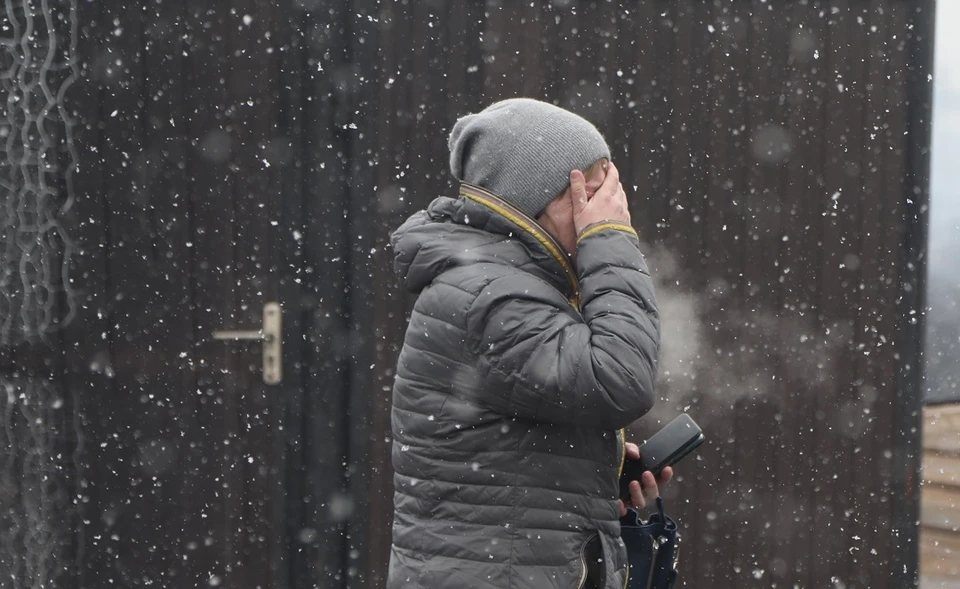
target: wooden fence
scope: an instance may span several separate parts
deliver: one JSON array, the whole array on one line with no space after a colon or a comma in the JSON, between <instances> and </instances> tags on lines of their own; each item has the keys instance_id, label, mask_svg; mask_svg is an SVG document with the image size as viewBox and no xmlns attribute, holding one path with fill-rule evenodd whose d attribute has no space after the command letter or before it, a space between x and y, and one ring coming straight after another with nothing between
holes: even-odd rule
<instances>
[{"instance_id":1,"label":"wooden fence","mask_svg":"<svg viewBox=\"0 0 960 589\"><path fill-rule=\"evenodd\" d=\"M943 404L924 408L923 431L923 486L921 496L921 527L920 570L923 588L946 589L960 585L960 404Z\"/></svg>"},{"instance_id":2,"label":"wooden fence","mask_svg":"<svg viewBox=\"0 0 960 589\"><path fill-rule=\"evenodd\" d=\"M710 440L665 492L683 528L683 578L687 587L905 587L917 574L920 407L919 373L926 224L933 2L896 0L585 1L427 0L240 0L218 3L104 1L78 3L84 80L75 91L80 166L68 231L83 248L73 268L82 305L58 342L18 345L0 366L13 378L53 378L62 385L76 429L66 438L77 459L66 476L77 491L76 535L66 553L63 584L71 586L380 587L386 571L392 503L389 426L390 385L411 299L393 277L387 236L407 215L453 188L446 170L446 135L456 118L506 96L536 96L573 109L594 120L609 140L631 196L632 215L659 281L665 327L659 408L633 429L639 439L682 409L698 417ZM279 387L262 384L258 344L213 341L215 329L256 329L265 301L284 304L284 381Z\"/></svg>"}]
</instances>

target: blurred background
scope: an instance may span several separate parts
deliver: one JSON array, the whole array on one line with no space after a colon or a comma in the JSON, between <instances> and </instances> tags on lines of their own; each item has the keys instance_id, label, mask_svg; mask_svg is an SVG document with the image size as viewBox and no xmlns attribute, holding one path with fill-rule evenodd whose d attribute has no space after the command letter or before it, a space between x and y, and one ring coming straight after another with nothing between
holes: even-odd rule
<instances>
[{"instance_id":1,"label":"blurred background","mask_svg":"<svg viewBox=\"0 0 960 589\"><path fill-rule=\"evenodd\" d=\"M954 27L960 24L960 3L940 1L937 6L934 77L934 103L931 168L931 210L929 236L928 301L925 358L925 392L923 476L921 520L921 569L923 587L944 588L960 587L960 276L956 271L955 259L960 252L960 196L956 188L959 177L954 164L960 152L960 69L952 58L960 49L960 41L953 34Z\"/></svg>"},{"instance_id":2,"label":"blurred background","mask_svg":"<svg viewBox=\"0 0 960 589\"><path fill-rule=\"evenodd\" d=\"M228 2L23 0L0 7L2 106L0 176L0 587L380 587L385 579L392 510L389 410L394 366L412 299L392 276L388 232L435 197L455 190L446 168L446 136L456 118L504 97L530 96L552 101L592 119L607 137L631 195L632 216L658 283L664 326L659 402L630 432L638 442L683 410L695 416L709 439L665 491L670 513L682 522L682 586L881 588L960 586L960 313L957 303L960 206L953 192L960 112L960 69L951 65L960 7L941 1L935 14L933 0L684 0L636 2L569 0L232 0Z\"/></svg>"}]
</instances>

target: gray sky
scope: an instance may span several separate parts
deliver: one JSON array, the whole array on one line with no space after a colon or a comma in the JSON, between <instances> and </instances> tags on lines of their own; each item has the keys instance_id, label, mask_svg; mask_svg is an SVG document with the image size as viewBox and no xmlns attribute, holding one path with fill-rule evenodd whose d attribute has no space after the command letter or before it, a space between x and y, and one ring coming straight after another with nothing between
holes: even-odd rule
<instances>
[{"instance_id":1,"label":"gray sky","mask_svg":"<svg viewBox=\"0 0 960 589\"><path fill-rule=\"evenodd\" d=\"M940 268L951 258L960 254L960 82L960 63L957 58L960 53L960 36L956 32L960 23L960 2L951 0L937 2L937 16L935 41L934 94L934 107L931 168L930 261L931 268Z\"/></svg>"},{"instance_id":2,"label":"gray sky","mask_svg":"<svg viewBox=\"0 0 960 589\"><path fill-rule=\"evenodd\" d=\"M960 275L956 270L960 247L960 125L960 64L956 61L960 51L960 36L956 32L960 19L960 3L956 0L938 1L936 30L934 76L934 106L931 163L931 199L927 290L928 304L926 343L926 396L929 401L960 401L960 370L958 360L960 349L960 304L957 297L960 290Z\"/></svg>"}]
</instances>

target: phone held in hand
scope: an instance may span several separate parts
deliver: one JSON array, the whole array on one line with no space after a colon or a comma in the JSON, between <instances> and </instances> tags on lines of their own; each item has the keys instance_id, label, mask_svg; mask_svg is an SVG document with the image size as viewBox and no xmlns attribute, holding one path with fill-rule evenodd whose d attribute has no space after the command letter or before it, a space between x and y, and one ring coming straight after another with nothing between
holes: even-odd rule
<instances>
[{"instance_id":1,"label":"phone held in hand","mask_svg":"<svg viewBox=\"0 0 960 589\"><path fill-rule=\"evenodd\" d=\"M650 471L657 477L663 468L674 465L704 442L704 436L700 428L689 415L684 413L676 418L640 446L640 460L627 459L620 480L620 498L629 498L629 483L635 480L639 481L643 472Z\"/></svg>"}]
</instances>

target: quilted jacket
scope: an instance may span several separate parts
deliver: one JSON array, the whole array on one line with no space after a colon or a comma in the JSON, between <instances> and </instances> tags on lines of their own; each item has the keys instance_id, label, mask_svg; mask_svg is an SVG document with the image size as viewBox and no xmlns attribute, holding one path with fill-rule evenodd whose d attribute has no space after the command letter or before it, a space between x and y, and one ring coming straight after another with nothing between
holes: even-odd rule
<instances>
[{"instance_id":1,"label":"quilted jacket","mask_svg":"<svg viewBox=\"0 0 960 589\"><path fill-rule=\"evenodd\" d=\"M407 289L418 294L398 360L392 403L393 466L395 471L395 509L388 588L577 588L586 584L588 544L601 547L602 588L623 588L627 577L626 551L620 539L617 498L619 473L626 455L622 429L652 408L661 330L652 282L633 228L614 222L589 227L579 238L576 270L555 240L533 220L484 189L463 184L458 198L440 197L412 216L392 235L396 269Z\"/></svg>"}]
</instances>

